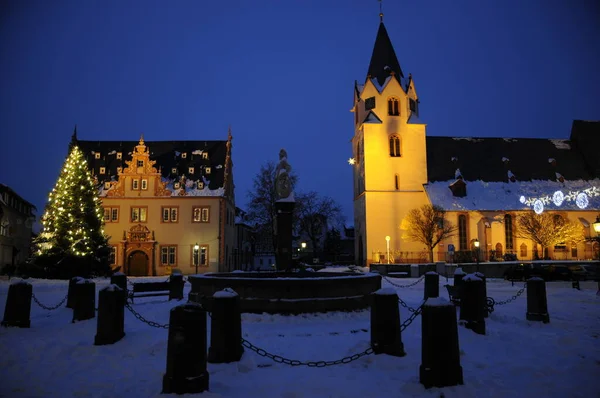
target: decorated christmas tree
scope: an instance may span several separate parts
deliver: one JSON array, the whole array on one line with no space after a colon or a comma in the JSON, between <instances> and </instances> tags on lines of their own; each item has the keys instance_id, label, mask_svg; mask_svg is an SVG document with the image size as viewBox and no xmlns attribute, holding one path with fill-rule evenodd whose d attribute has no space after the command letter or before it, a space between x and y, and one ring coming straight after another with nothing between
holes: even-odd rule
<instances>
[{"instance_id":1,"label":"decorated christmas tree","mask_svg":"<svg viewBox=\"0 0 600 398\"><path fill-rule=\"evenodd\" d=\"M45 268L49 277L68 278L74 276L102 275L108 271L107 260L108 251L107 238L104 234L103 225L103 212L94 182L82 152L76 145L71 145L69 154L65 162L57 182L51 193L42 218L42 230L36 241L37 250L35 254L36 259L35 263Z\"/></svg>"}]
</instances>

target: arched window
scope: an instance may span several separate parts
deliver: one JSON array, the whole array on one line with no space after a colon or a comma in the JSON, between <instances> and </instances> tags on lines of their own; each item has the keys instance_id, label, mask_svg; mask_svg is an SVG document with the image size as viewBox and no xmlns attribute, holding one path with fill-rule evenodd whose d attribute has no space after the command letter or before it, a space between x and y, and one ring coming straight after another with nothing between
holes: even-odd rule
<instances>
[{"instance_id":1,"label":"arched window","mask_svg":"<svg viewBox=\"0 0 600 398\"><path fill-rule=\"evenodd\" d=\"M505 234L506 249L509 250L513 250L514 246L513 230L512 217L510 214L506 214L504 218Z\"/></svg>"},{"instance_id":2,"label":"arched window","mask_svg":"<svg viewBox=\"0 0 600 398\"><path fill-rule=\"evenodd\" d=\"M467 245L467 220L465 215L460 215L458 216L459 242L459 250L469 250L469 247Z\"/></svg>"},{"instance_id":3,"label":"arched window","mask_svg":"<svg viewBox=\"0 0 600 398\"><path fill-rule=\"evenodd\" d=\"M395 189L398 190L399 190L399 178L398 174L395 174Z\"/></svg>"},{"instance_id":4,"label":"arched window","mask_svg":"<svg viewBox=\"0 0 600 398\"><path fill-rule=\"evenodd\" d=\"M396 98L392 97L388 99L388 115L393 116L399 116L399 100Z\"/></svg>"},{"instance_id":5,"label":"arched window","mask_svg":"<svg viewBox=\"0 0 600 398\"><path fill-rule=\"evenodd\" d=\"M499 242L498 242L495 247L495 252L496 258L502 258L503 256L503 247L501 243Z\"/></svg>"},{"instance_id":6,"label":"arched window","mask_svg":"<svg viewBox=\"0 0 600 398\"><path fill-rule=\"evenodd\" d=\"M360 142L357 143L356 156L356 162L357 164L360 163Z\"/></svg>"},{"instance_id":7,"label":"arched window","mask_svg":"<svg viewBox=\"0 0 600 398\"><path fill-rule=\"evenodd\" d=\"M391 157L399 157L401 156L400 149L400 138L396 135L392 135L389 140L389 144L390 154Z\"/></svg>"},{"instance_id":8,"label":"arched window","mask_svg":"<svg viewBox=\"0 0 600 398\"><path fill-rule=\"evenodd\" d=\"M527 245L524 243L522 243L520 247L520 255L521 259L526 259L528 256L528 252Z\"/></svg>"}]
</instances>

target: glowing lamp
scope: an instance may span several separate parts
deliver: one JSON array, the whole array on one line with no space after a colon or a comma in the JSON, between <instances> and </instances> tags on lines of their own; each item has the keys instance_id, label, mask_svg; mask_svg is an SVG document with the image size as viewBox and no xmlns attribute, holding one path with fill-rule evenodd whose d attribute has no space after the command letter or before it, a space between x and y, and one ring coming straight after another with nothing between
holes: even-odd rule
<instances>
[{"instance_id":1,"label":"glowing lamp","mask_svg":"<svg viewBox=\"0 0 600 398\"><path fill-rule=\"evenodd\" d=\"M599 214L596 218L596 221L592 224L593 228L597 235L600 235L600 216Z\"/></svg>"},{"instance_id":2,"label":"glowing lamp","mask_svg":"<svg viewBox=\"0 0 600 398\"><path fill-rule=\"evenodd\" d=\"M478 239L474 239L476 240L473 242L475 248L479 248L480 246L480 241L479 243Z\"/></svg>"}]
</instances>

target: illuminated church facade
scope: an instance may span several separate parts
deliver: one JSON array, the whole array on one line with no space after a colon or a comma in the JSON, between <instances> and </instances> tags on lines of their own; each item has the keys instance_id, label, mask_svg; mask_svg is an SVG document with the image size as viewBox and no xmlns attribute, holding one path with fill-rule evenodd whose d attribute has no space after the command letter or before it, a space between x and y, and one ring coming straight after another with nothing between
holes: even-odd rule
<instances>
[{"instance_id":1,"label":"illuminated church facade","mask_svg":"<svg viewBox=\"0 0 600 398\"><path fill-rule=\"evenodd\" d=\"M516 221L519 214L530 211L548 211L580 224L587 241L565 243L549 249L547 255L556 259L590 259L598 254L592 225L600 209L600 157L596 154L600 144L600 122L574 120L569 139L445 137L428 136L426 123L419 117L420 101L414 80L410 74L406 76L401 68L381 16L378 32L364 83L355 82L353 103L354 129L351 164L353 169L355 244L355 257L359 265L388 261L387 237L389 237L389 262L428 262L428 254L423 244L408 240L405 218L410 210L429 204L441 206L446 212L445 219L457 227L456 235L444 241L434 249L434 261L449 261L448 251L469 252L479 243L481 260L500 259L509 253L521 260L532 259L539 248L530 240L516 237Z\"/></svg>"}]
</instances>

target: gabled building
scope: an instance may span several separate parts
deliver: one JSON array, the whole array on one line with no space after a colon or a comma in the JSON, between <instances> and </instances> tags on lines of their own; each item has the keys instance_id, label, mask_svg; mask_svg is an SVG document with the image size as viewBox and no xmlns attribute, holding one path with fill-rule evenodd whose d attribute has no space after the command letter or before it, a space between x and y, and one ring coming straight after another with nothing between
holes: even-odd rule
<instances>
[{"instance_id":1,"label":"gabled building","mask_svg":"<svg viewBox=\"0 0 600 398\"><path fill-rule=\"evenodd\" d=\"M547 210L581 224L588 238L596 235L590 228L600 207L600 159L597 154L600 141L600 122L574 121L570 139L441 137L427 136L426 125L419 116L420 101L412 75L404 75L381 16L380 22L366 78L360 82L355 82L353 93L354 133L352 141L354 198L355 254L359 266L387 260L386 236L390 236L390 257L392 262L425 262L428 256L423 244L408 240L404 220L409 211L425 204L440 205L446 212L446 219L458 227L457 235L437 246L435 260L446 261L449 247L454 247L456 251L471 251L476 240L480 243L482 259L501 257L508 252L522 259L531 259L538 247L530 241L516 236L515 219L522 212ZM594 251L589 242L567 242L549 250L548 256L566 259L591 259Z\"/></svg>"},{"instance_id":2,"label":"gabled building","mask_svg":"<svg viewBox=\"0 0 600 398\"><path fill-rule=\"evenodd\" d=\"M0 183L0 269L8 265L15 266L26 261L30 256L30 251L32 239L32 228L35 221L35 213L36 207L16 193L15 191L6 185Z\"/></svg>"},{"instance_id":3,"label":"gabled building","mask_svg":"<svg viewBox=\"0 0 600 398\"><path fill-rule=\"evenodd\" d=\"M226 141L144 141L143 137L138 141L103 141L79 140L74 132L73 144L78 145L86 155L87 162L98 184L100 197L104 208L105 233L110 237L109 242L112 247L111 261L113 268L119 268L128 275L145 276L169 274L172 268L178 268L185 274L232 270L232 254L235 243L235 207L232 153L232 137L230 131Z\"/></svg>"}]
</instances>

